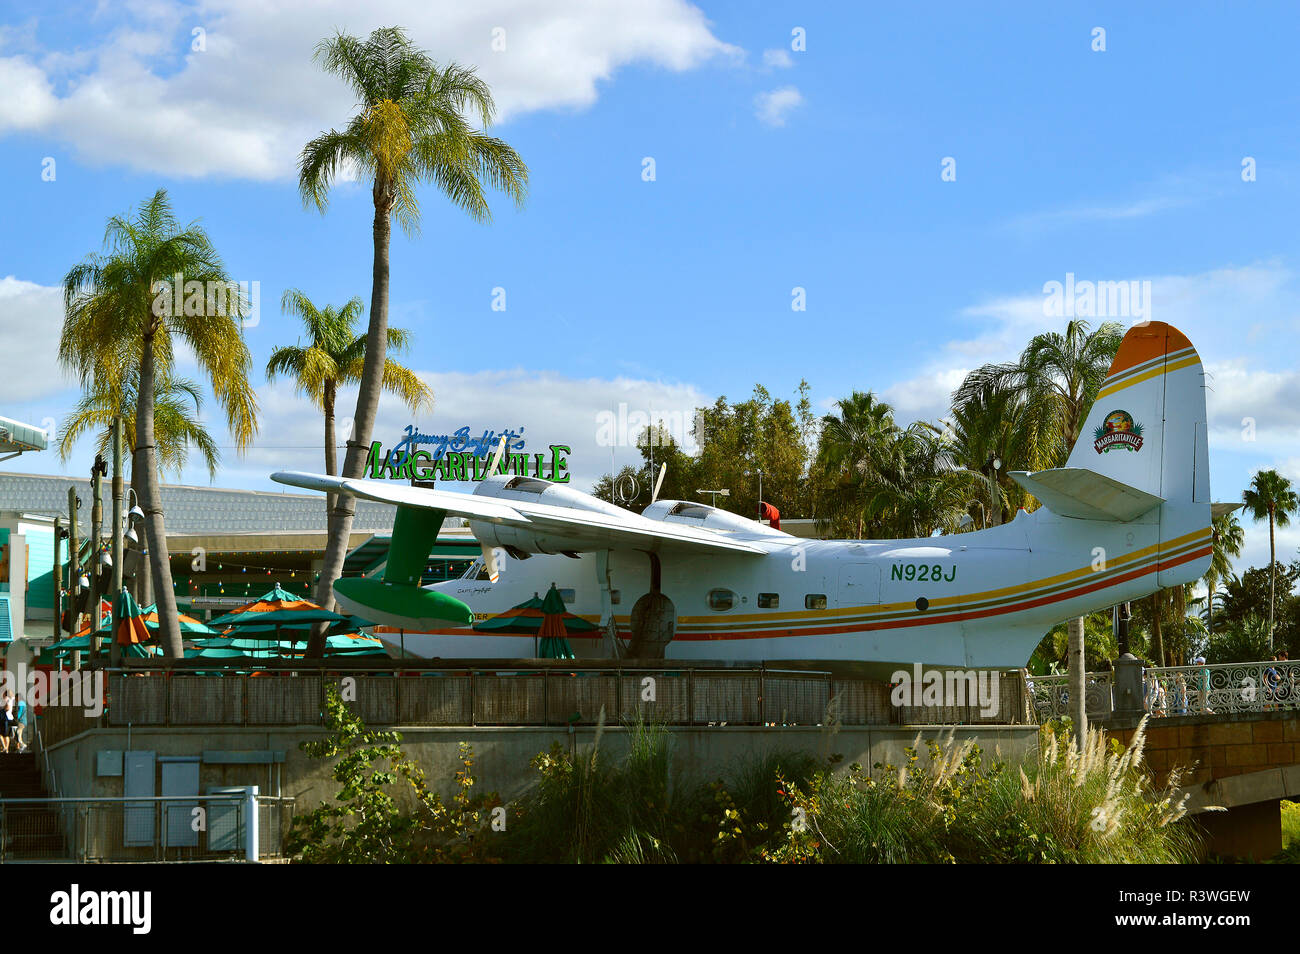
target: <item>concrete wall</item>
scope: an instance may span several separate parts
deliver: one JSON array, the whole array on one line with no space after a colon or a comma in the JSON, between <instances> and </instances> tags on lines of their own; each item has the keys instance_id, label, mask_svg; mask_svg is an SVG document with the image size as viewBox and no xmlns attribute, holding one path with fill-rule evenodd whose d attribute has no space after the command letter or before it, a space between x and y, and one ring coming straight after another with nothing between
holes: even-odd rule
<instances>
[{"instance_id":1,"label":"concrete wall","mask_svg":"<svg viewBox=\"0 0 1300 954\"><path fill-rule=\"evenodd\" d=\"M201 765L200 790L213 786L258 785L262 793L295 795L299 812L335 795L338 785L329 778L329 764L307 758L298 746L304 740L324 737L321 729L310 727L271 729L195 727L187 728L95 729L49 747L59 787L63 796L121 796L121 776L96 776L96 752L103 750L145 750L162 755L201 755L205 750L285 752L277 793L277 769L263 765ZM675 769L684 777L704 781L721 776L753 755L769 752L807 752L822 759L838 753L842 768L856 762L867 768L880 761L901 765L918 732L935 739L950 728L929 726L842 727L834 732L816 727L670 727ZM476 793L498 792L506 802L521 794L536 777L530 761L557 741L568 750L590 746L597 736L595 728L493 727L402 727L403 749L423 767L431 787L450 795L457 762L457 744L463 740L473 746ZM959 726L951 729L958 740L974 738L988 756L1022 761L1037 751L1037 726ZM605 729L600 740L601 751L617 759L626 751L628 731L621 727Z\"/></svg>"},{"instance_id":2,"label":"concrete wall","mask_svg":"<svg viewBox=\"0 0 1300 954\"><path fill-rule=\"evenodd\" d=\"M1300 713L1280 711L1237 713L1216 718L1203 716L1170 717L1148 721L1144 758L1162 785L1172 769L1183 768L1180 784L1190 785L1271 768L1291 766L1300 762ZM1107 726L1107 732L1127 745L1133 736L1133 727Z\"/></svg>"}]
</instances>

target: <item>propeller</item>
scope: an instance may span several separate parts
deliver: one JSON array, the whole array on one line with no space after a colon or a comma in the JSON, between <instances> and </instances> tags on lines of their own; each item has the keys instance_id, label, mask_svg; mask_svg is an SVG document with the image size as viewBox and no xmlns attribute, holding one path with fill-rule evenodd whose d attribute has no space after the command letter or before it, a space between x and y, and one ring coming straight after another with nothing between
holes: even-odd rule
<instances>
[{"instance_id":1,"label":"propeller","mask_svg":"<svg viewBox=\"0 0 1300 954\"><path fill-rule=\"evenodd\" d=\"M650 502L653 504L656 500L666 474L667 466L666 461L662 466L654 485Z\"/></svg>"},{"instance_id":2,"label":"propeller","mask_svg":"<svg viewBox=\"0 0 1300 954\"><path fill-rule=\"evenodd\" d=\"M489 578L492 583L497 582L504 560L498 550L481 543L481 551ZM489 475L493 473L505 452L507 436L503 433L489 459L486 471Z\"/></svg>"},{"instance_id":3,"label":"propeller","mask_svg":"<svg viewBox=\"0 0 1300 954\"><path fill-rule=\"evenodd\" d=\"M496 468L505 451L506 439L506 435L502 434L501 438L489 459L486 473L490 475Z\"/></svg>"},{"instance_id":4,"label":"propeller","mask_svg":"<svg viewBox=\"0 0 1300 954\"><path fill-rule=\"evenodd\" d=\"M497 548L490 547L485 544L481 544L481 551L484 561L485 568L492 583L496 583L500 575L501 566L505 562L501 553Z\"/></svg>"}]
</instances>

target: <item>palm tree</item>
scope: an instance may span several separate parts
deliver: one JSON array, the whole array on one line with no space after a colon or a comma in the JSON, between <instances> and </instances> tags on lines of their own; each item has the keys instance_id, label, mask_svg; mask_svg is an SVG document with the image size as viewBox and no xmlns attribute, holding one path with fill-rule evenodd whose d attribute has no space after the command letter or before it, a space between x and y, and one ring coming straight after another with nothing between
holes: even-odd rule
<instances>
[{"instance_id":1,"label":"palm tree","mask_svg":"<svg viewBox=\"0 0 1300 954\"><path fill-rule=\"evenodd\" d=\"M389 249L393 216L408 235L417 233L421 213L415 190L420 183L431 182L456 206L480 223L491 219L484 187L499 189L520 205L527 193L528 169L511 146L472 127L473 117L486 129L494 117L495 106L489 87L470 69L454 63L440 66L413 45L400 27L375 29L365 41L341 32L317 45L315 57L325 70L347 81L359 99L360 110L343 129L324 132L304 146L300 159L299 187L304 203L325 211L332 184L341 170L356 172L370 181L373 201L373 280L366 353L358 390L353 439L349 441L342 475L359 478L376 417L386 355L389 287ZM318 603L333 605L332 585L341 572L354 514L353 497L340 493L331 512L327 547L316 593ZM323 631L313 634L308 654L320 655L324 644Z\"/></svg>"},{"instance_id":2,"label":"palm tree","mask_svg":"<svg viewBox=\"0 0 1300 954\"><path fill-rule=\"evenodd\" d=\"M269 381L281 374L292 377L297 389L323 411L325 420L325 472L332 476L337 474L335 427L335 403L339 385L359 382L363 373L367 336L356 334L354 326L365 306L357 296L340 308L329 305L320 310L301 290L289 288L282 295L282 312L300 317L307 330L310 344L275 347L265 369ZM400 397L414 414L433 405L433 393L413 371L388 357L383 368L382 389ZM386 332L389 351L403 352L409 348L410 334L404 329L389 327ZM328 509L333 510L333 494L328 496Z\"/></svg>"},{"instance_id":3,"label":"palm tree","mask_svg":"<svg viewBox=\"0 0 1300 954\"><path fill-rule=\"evenodd\" d=\"M822 507L824 517L832 519L837 514L851 521L855 538L863 539L871 484L878 479L880 463L887 453L886 448L896 440L899 433L890 405L878 400L872 392L854 391L850 396L836 402L837 413L823 416L818 452L817 472L828 476L832 482L822 493L831 512L828 516Z\"/></svg>"},{"instance_id":4,"label":"palm tree","mask_svg":"<svg viewBox=\"0 0 1300 954\"><path fill-rule=\"evenodd\" d=\"M199 451L211 477L215 477L221 455L215 440L198 417L203 405L199 386L189 379L173 377L170 372L163 372L155 386L154 423L159 469L179 476L186 464L191 447ZM95 449L107 458L111 454L112 424L114 417L122 416L124 447L132 448L136 445L137 373L130 373L117 386L104 379L93 381L65 422L59 440L59 456L65 463L70 457L77 440L95 431Z\"/></svg>"},{"instance_id":5,"label":"palm tree","mask_svg":"<svg viewBox=\"0 0 1300 954\"><path fill-rule=\"evenodd\" d=\"M971 517L983 511L985 525L1001 524L1011 514L1030 503L1030 494L1005 476L1012 470L1036 471L1052 466L1055 445L1049 434L1042 433L1047 422L1044 415L1033 415L1023 392L1008 381L983 380L964 385L954 394L950 417L946 423L955 464L989 483L989 490L973 499ZM1003 462L990 479L988 463L995 459ZM985 502L995 488L996 503Z\"/></svg>"},{"instance_id":6,"label":"palm tree","mask_svg":"<svg viewBox=\"0 0 1300 954\"><path fill-rule=\"evenodd\" d=\"M1053 461L1049 466L1063 466L1076 441L1096 395L1106 377L1125 333L1118 322L1104 322L1093 332L1086 321L1076 319L1069 322L1064 333L1052 332L1035 335L1015 363L984 366L969 375L955 396L961 404L978 399L978 392L986 388L1009 388L1020 392L1024 397L1029 454L1033 459ZM1076 718L1075 731L1082 745L1086 726L1082 717L1083 671L1085 663L1084 618L1069 621L1071 692Z\"/></svg>"},{"instance_id":7,"label":"palm tree","mask_svg":"<svg viewBox=\"0 0 1300 954\"><path fill-rule=\"evenodd\" d=\"M1243 494L1245 508L1256 522L1268 518L1269 524L1270 556L1270 592L1268 625L1270 650L1273 648L1276 576L1275 527L1289 526L1291 516L1300 508L1300 501L1289 480L1274 470L1263 470L1255 474L1248 489Z\"/></svg>"},{"instance_id":8,"label":"palm tree","mask_svg":"<svg viewBox=\"0 0 1300 954\"><path fill-rule=\"evenodd\" d=\"M256 398L246 376L252 361L242 335L242 320L250 304L229 277L207 234L195 223L179 226L165 191L160 190L130 215L108 220L103 255L90 255L63 278L65 314L59 350L60 364L77 374L85 391L125 394L134 378L136 405L132 473L145 517L150 567L157 599L161 642L167 655L179 658L182 650L159 488L156 413L159 380L167 382L178 338L192 354L221 405L237 450L247 449L256 433ZM173 277L180 275L184 289L173 296Z\"/></svg>"},{"instance_id":9,"label":"palm tree","mask_svg":"<svg viewBox=\"0 0 1300 954\"><path fill-rule=\"evenodd\" d=\"M1231 559L1240 556L1244 543L1244 532L1234 512L1230 511L1213 518L1212 523L1212 533L1213 549L1211 564L1204 577L1207 585L1206 609L1208 633L1213 636L1213 612L1216 587L1220 581L1228 579L1231 575Z\"/></svg>"},{"instance_id":10,"label":"palm tree","mask_svg":"<svg viewBox=\"0 0 1300 954\"><path fill-rule=\"evenodd\" d=\"M1012 389L1024 396L1028 418L1026 433L1032 455L1052 460L1047 466L1062 466L1077 439L1095 397L1109 370L1125 333L1117 322L1105 322L1093 332L1086 321L1077 319L1069 322L1064 334L1053 332L1035 335L1016 362L983 366L970 374L953 397L955 406L979 401L982 391Z\"/></svg>"}]
</instances>

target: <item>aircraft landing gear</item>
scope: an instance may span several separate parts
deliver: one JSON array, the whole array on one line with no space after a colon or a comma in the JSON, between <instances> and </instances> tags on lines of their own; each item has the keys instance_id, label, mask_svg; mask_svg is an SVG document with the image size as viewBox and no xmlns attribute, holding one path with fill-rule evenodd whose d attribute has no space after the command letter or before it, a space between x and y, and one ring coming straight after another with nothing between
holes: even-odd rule
<instances>
[{"instance_id":1,"label":"aircraft landing gear","mask_svg":"<svg viewBox=\"0 0 1300 954\"><path fill-rule=\"evenodd\" d=\"M639 659L664 659L665 650L675 634L676 616L674 602L661 592L661 566L657 553L647 553L651 566L651 590L637 600L631 612L631 627L632 635L628 651L628 657Z\"/></svg>"}]
</instances>

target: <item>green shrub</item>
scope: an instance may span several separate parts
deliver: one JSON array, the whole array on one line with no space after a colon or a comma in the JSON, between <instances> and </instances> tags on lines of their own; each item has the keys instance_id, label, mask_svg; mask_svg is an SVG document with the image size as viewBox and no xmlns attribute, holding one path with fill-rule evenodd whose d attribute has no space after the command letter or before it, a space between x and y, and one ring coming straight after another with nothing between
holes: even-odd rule
<instances>
[{"instance_id":1,"label":"green shrub","mask_svg":"<svg viewBox=\"0 0 1300 954\"><path fill-rule=\"evenodd\" d=\"M489 849L492 812L500 803L495 795L476 797L469 793L474 784L472 749L462 741L458 749L461 766L455 777L456 792L449 805L427 787L423 770L400 749L401 733L369 730L342 700L336 685L327 689L326 726L332 733L328 738L301 742L300 748L312 758L335 759L330 775L341 787L332 802L323 802L311 812L294 817L286 839L286 852L296 861L307 863L400 863L497 860ZM401 811L392 790L400 781L409 786L414 809Z\"/></svg>"}]
</instances>

